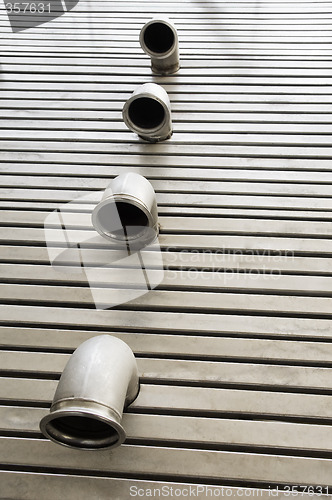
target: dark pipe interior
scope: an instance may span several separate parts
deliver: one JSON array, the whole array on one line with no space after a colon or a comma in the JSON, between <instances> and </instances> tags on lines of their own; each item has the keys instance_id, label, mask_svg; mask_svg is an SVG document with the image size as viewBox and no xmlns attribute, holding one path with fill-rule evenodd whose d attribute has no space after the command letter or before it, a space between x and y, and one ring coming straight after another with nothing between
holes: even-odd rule
<instances>
[{"instance_id":1,"label":"dark pipe interior","mask_svg":"<svg viewBox=\"0 0 332 500\"><path fill-rule=\"evenodd\" d=\"M99 222L105 232L121 239L127 235L129 237L136 237L143 229L149 225L148 218L142 210L134 205L124 202L117 202L115 203L111 202L101 207L98 216ZM117 226L120 218L121 227Z\"/></svg>"},{"instance_id":2,"label":"dark pipe interior","mask_svg":"<svg viewBox=\"0 0 332 500\"><path fill-rule=\"evenodd\" d=\"M84 448L95 448L109 446L118 441L118 435L117 431L103 421L96 419L83 416L64 416L53 420L49 424L47 429L50 435L56 440L69 445Z\"/></svg>"},{"instance_id":3,"label":"dark pipe interior","mask_svg":"<svg viewBox=\"0 0 332 500\"><path fill-rule=\"evenodd\" d=\"M165 112L163 106L156 100L152 98L145 97L141 97L136 99L131 102L128 111L129 117L132 123L138 127L145 129L153 129L161 125L164 120L165 116Z\"/></svg>"},{"instance_id":4,"label":"dark pipe interior","mask_svg":"<svg viewBox=\"0 0 332 500\"><path fill-rule=\"evenodd\" d=\"M173 31L167 24L160 22L155 22L146 27L144 34L144 42L147 48L151 52L157 53L159 54L168 52L172 47L175 41L175 37Z\"/></svg>"}]
</instances>

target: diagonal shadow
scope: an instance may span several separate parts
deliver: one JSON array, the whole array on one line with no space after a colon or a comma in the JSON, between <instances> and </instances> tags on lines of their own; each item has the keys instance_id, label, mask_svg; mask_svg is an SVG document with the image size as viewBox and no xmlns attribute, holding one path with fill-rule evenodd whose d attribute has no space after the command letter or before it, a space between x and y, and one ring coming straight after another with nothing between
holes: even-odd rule
<instances>
[{"instance_id":1,"label":"diagonal shadow","mask_svg":"<svg viewBox=\"0 0 332 500\"><path fill-rule=\"evenodd\" d=\"M5 0L5 6L11 27L14 33L39 26L59 17L73 9L77 4L79 0L47 0L25 1Z\"/></svg>"}]
</instances>

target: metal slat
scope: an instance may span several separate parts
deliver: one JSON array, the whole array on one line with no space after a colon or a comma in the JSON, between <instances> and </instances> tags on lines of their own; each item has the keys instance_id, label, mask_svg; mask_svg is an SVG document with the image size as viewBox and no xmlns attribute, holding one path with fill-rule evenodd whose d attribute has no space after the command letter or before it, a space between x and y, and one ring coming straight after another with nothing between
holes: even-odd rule
<instances>
[{"instance_id":1,"label":"metal slat","mask_svg":"<svg viewBox=\"0 0 332 500\"><path fill-rule=\"evenodd\" d=\"M10 301L15 303L58 304L70 304L76 307L93 306L97 303L99 307L109 308L112 304L126 303L128 308L143 310L164 310L179 311L187 310L189 303L191 311L218 312L239 312L278 315L323 315L327 317L332 315L331 307L332 303L331 298L293 297L281 297L277 295L263 296L265 295L216 293L194 291L194 286L191 292L153 291L136 299L131 300L131 289L129 285L123 290L109 286L107 290L93 286L79 289L74 286L34 286L31 291L31 285L20 285L0 284L0 298L6 302Z\"/></svg>"},{"instance_id":2,"label":"metal slat","mask_svg":"<svg viewBox=\"0 0 332 500\"><path fill-rule=\"evenodd\" d=\"M201 194L202 192L214 194L237 194L277 196L312 197L320 197L325 198L332 197L332 185L299 183L289 183L285 182L281 183L254 182L230 181L224 182L220 180L217 182L205 180L170 180L164 179L161 181L151 179L151 183L157 193L192 193ZM40 189L59 188L59 179L54 177L34 176L20 176L2 175L1 178L3 187ZM63 190L69 189L80 190L104 190L110 181L110 179L83 178L67 178L61 179L61 186Z\"/></svg>"},{"instance_id":3,"label":"metal slat","mask_svg":"<svg viewBox=\"0 0 332 500\"><path fill-rule=\"evenodd\" d=\"M262 87L260 94L250 93L251 87L246 87L246 95L239 92L232 92L227 86L224 91L207 93L192 93L188 87L188 95L182 92L175 93L170 85L170 93L173 113L177 106L176 112L180 111L179 103L194 107L192 103L196 103L198 109L191 109L191 114L205 111L198 108L204 103L214 103L219 112L230 111L232 105L240 102L243 108L237 109L240 113L244 110L250 111L247 107L248 103L254 102L257 107L251 111L263 110L262 105L269 104L271 109L273 104L282 104L286 106L290 104L331 104L332 98L327 92L318 92L314 94L310 92L311 88L302 87L302 93L299 87L295 88L296 92L292 93L290 87L286 93L277 94L275 89L270 92ZM110 105L121 108L121 104L130 96L130 92L112 91L106 92L95 90L85 91L73 90L69 92L61 92L61 89L51 91L34 91L32 87L24 91L20 90L1 88L2 102L7 112L11 113L11 107L15 107L14 113L17 113L17 108L29 107L29 101L34 102L34 109L30 109L32 116L41 108L54 106L54 100L63 111L68 105L68 100L72 105L72 109L81 105L83 100L86 104L86 112L89 117L89 109L91 105L95 106L94 110L101 105L99 101L103 101L103 106L99 112L105 112L106 117ZM317 119L324 120L324 115L316 113ZM215 109L210 109L211 115L214 114ZM96 53L92 52L89 57L94 57ZM11 103L10 108L6 105L7 101ZM67 57L64 50L62 56ZM303 117L295 114L298 119ZM222 102L223 108L218 108ZM104 51L106 58L108 52ZM310 111L309 105L306 111ZM187 119L191 116L187 114ZM280 114L280 119L284 116Z\"/></svg>"},{"instance_id":4,"label":"metal slat","mask_svg":"<svg viewBox=\"0 0 332 500\"><path fill-rule=\"evenodd\" d=\"M197 271L194 267L188 271L165 270L163 278L158 287L167 290L209 290L213 289L226 290L244 290L280 294L291 294L321 296L331 297L332 281L332 276L284 276L279 274L249 273L240 273L218 270L212 274L208 271ZM114 287L122 288L124 292L134 286L142 286L141 276L133 272L133 264L130 269L123 264L124 268L110 267L95 267L91 273L70 266L55 266L4 264L0 264L3 281L23 282L28 281L34 282L62 284L66 283L70 286L71 282L78 286L86 285L90 281L91 285L96 287L106 285L105 292ZM149 269L149 278L152 283L157 283L160 275L160 270ZM193 311L195 308L195 299L193 296L192 303ZM220 295L220 304L222 308L222 295ZM292 305L296 308L296 299ZM329 300L325 306L328 310ZM82 264L78 260L77 265ZM170 302L176 304L176 300ZM213 304L213 294L211 300ZM208 304L210 299L206 299ZM325 301L321 301L322 306Z\"/></svg>"},{"instance_id":5,"label":"metal slat","mask_svg":"<svg viewBox=\"0 0 332 500\"><path fill-rule=\"evenodd\" d=\"M276 362L293 362L318 364L323 363L330 363L332 344L325 342L306 342L302 340L291 341L277 340L236 338L180 335L152 334L121 332L112 332L112 335L126 342L137 355L157 355L161 357L167 355L176 357L217 358L224 359L231 358L241 360L262 360ZM4 348L16 348L42 350L54 349L59 351L64 350L74 350L82 342L102 332L78 330L72 330L2 327L0 329L0 346Z\"/></svg>"},{"instance_id":6,"label":"metal slat","mask_svg":"<svg viewBox=\"0 0 332 500\"><path fill-rule=\"evenodd\" d=\"M208 249L208 252L217 250L222 253L234 253L241 250L245 253L253 255L266 252L268 254L276 255L286 254L292 257L295 252L303 254L309 254L326 255L331 253L331 240L325 239L314 239L286 238L276 237L272 239L268 237L257 236L255 239L255 245L248 248L248 242L253 240L249 237L232 235L228 236L202 235L198 237L193 235L160 235L159 240L161 247L176 250ZM4 227L0 229L0 241L3 243L36 244L41 243L45 244L45 235L43 229L35 228L8 228ZM71 242L79 242L82 247L92 248L96 246L107 249L107 243L100 237L90 234L89 231L77 230L68 230L67 234ZM53 243L57 246L63 243L58 230L49 229L49 243Z\"/></svg>"},{"instance_id":7,"label":"metal slat","mask_svg":"<svg viewBox=\"0 0 332 500\"><path fill-rule=\"evenodd\" d=\"M122 145L117 143L103 142L91 142L91 143L80 141L75 142L55 141L43 141L37 142L33 140L23 140L18 142L8 140L6 141L0 141L0 147L7 152L13 151L26 152L61 152L63 157L65 153L89 153L126 154L135 155L135 148L140 149L143 143L139 141ZM279 146L266 145L253 145L249 142L246 146L233 144L220 146L215 144L210 145L210 151L211 157L218 156L238 156L253 157L258 156L267 157L274 156L285 157L294 156L294 158L299 158L303 157L316 159L320 157L323 159L330 158L331 154L331 148L317 145L302 146L282 143L285 139L280 136L280 142ZM192 139L193 144L162 144L154 145L152 149L150 144L144 144L145 154L160 154L161 156L172 155L187 156L191 154L196 155L200 155L206 153L206 146L200 145L194 145L193 136ZM128 138L135 139L134 135L128 134ZM306 140L302 137L300 141L304 142ZM267 136L264 140L268 143ZM4 154L4 159L9 158ZM326 137L324 141L328 144Z\"/></svg>"},{"instance_id":8,"label":"metal slat","mask_svg":"<svg viewBox=\"0 0 332 500\"><path fill-rule=\"evenodd\" d=\"M282 274L289 273L307 275L332 275L331 259L327 258L307 257L299 257L283 255L265 255L253 254L248 258L237 253L227 253L199 251L183 251L162 252L162 258L165 268L180 269L189 269L194 263L196 270L214 271L224 269L243 271L256 271L267 272L276 271ZM9 245L0 245L0 260L4 263L18 262L22 264L49 264L49 255L46 247L29 246L21 245L17 246ZM109 260L113 263L119 254L116 250L103 250L99 249L97 253L92 249L85 249L84 255L86 264L91 265ZM77 265L77 257L75 253L66 252L65 265ZM146 250L151 266L159 264L159 257L157 260L152 253ZM54 250L60 254L62 248L54 246Z\"/></svg>"},{"instance_id":9,"label":"metal slat","mask_svg":"<svg viewBox=\"0 0 332 500\"><path fill-rule=\"evenodd\" d=\"M81 309L72 309L53 307L35 307L11 305L0 305L0 320L3 324L7 323L25 326L40 324L40 325L52 325L57 324L57 326L105 329L133 329L137 331L148 330L152 332L157 331L198 333L202 335L209 333L215 333L219 335L223 333L232 333L248 335L269 335L299 337L331 338L330 320L321 319L272 317L261 317L241 315L213 314L157 312L104 310L100 311Z\"/></svg>"},{"instance_id":10,"label":"metal slat","mask_svg":"<svg viewBox=\"0 0 332 500\"><path fill-rule=\"evenodd\" d=\"M326 86L314 85L300 85L298 81L297 84L289 86L283 84L266 86L262 85L239 85L234 82L228 85L200 85L194 86L181 84L181 86L173 84L169 84L167 79L162 84L169 93L177 93L179 97L183 97L183 94L188 95L205 93L210 100L210 93L229 93L229 94L245 92L245 94L269 94L286 95L291 94L326 95L328 89ZM24 87L27 91L46 90L66 90L71 92L76 91L113 92L117 92L121 95L126 91L129 93L133 91L133 85L125 83L121 84L121 89L117 86L106 82L100 83L99 82L91 83L84 82L77 83L77 81L69 83L59 82L53 83L46 80L42 82L25 82ZM2 81L1 89L6 90L21 90L21 84L9 80L7 81ZM48 42L44 40L43 43Z\"/></svg>"},{"instance_id":11,"label":"metal slat","mask_svg":"<svg viewBox=\"0 0 332 500\"><path fill-rule=\"evenodd\" d=\"M2 152L2 157L5 162L22 162L23 165L27 163L34 162L38 165L47 161L52 164L66 163L70 160L72 164L93 165L93 169L97 165L104 165L108 166L113 161L117 165L135 166L134 165L165 168L177 166L197 168L205 167L222 168L240 168L249 170L254 169L272 170L281 169L285 170L314 171L318 170L326 172L330 170L331 165L330 160L322 158L261 158L253 156L251 157L224 157L212 156L195 158L189 155L167 155L167 158L158 155L148 154L134 155L128 154L117 155L114 159L112 155L98 154L74 154L69 152L64 155L60 153L44 152L37 153L25 152Z\"/></svg>"},{"instance_id":12,"label":"metal slat","mask_svg":"<svg viewBox=\"0 0 332 500\"><path fill-rule=\"evenodd\" d=\"M270 209L290 209L307 210L309 206L312 211L319 211L323 210L332 211L332 202L330 197L292 196L270 196L250 194L249 195L225 194L219 195L214 193L206 195L202 194L184 193L157 193L157 201L161 205L175 206L204 207L224 207L222 208L232 207L236 208L243 207ZM37 189L3 188L2 193L2 199L15 201L30 200L42 202L80 202L82 197L89 195L89 203L95 204L100 200L101 192L91 192L94 190L83 190Z\"/></svg>"},{"instance_id":13,"label":"metal slat","mask_svg":"<svg viewBox=\"0 0 332 500\"><path fill-rule=\"evenodd\" d=\"M152 415L125 414L123 418L123 425L126 430L128 441L147 442L161 442L166 445L179 446L184 444L204 448L229 446L234 447L239 446L261 448L261 451L267 451L271 448L282 453L284 450L303 451L312 451L331 452L332 435L332 429L326 426L307 424L238 420L234 419L222 419ZM45 409L7 406L0 406L0 432L31 433L40 435L39 422L49 411Z\"/></svg>"},{"instance_id":14,"label":"metal slat","mask_svg":"<svg viewBox=\"0 0 332 500\"><path fill-rule=\"evenodd\" d=\"M217 385L257 386L269 388L269 386L281 388L288 387L301 391L301 389L332 390L331 369L327 368L297 367L242 363L177 360L139 358L137 361L142 381L151 380L181 383L212 384ZM68 354L39 353L8 351L0 351L1 369L2 373L8 372L31 373L60 375L69 358Z\"/></svg>"},{"instance_id":15,"label":"metal slat","mask_svg":"<svg viewBox=\"0 0 332 500\"><path fill-rule=\"evenodd\" d=\"M232 48L224 47L219 50L211 48L208 55L199 49L195 50L187 47L185 53L181 50L182 58L195 59L203 55L208 59L222 56L226 57L239 55L247 57L257 58L270 56L275 59L295 59L307 60L308 56L317 60L328 60L330 52L328 48L324 48L324 51L319 51L317 47L307 47L307 50L303 49L298 49L290 50L286 48L277 48L273 47L269 49L264 48L264 45L246 47L239 45ZM76 40L71 43L61 40L57 40L56 52L71 52L75 47L75 54L80 53L91 53L91 51L97 49L99 54L104 52L108 52L107 49L111 43L103 42L96 42L92 40L90 44ZM16 40L10 44L8 40L0 41L0 45L4 52L30 51L39 52L44 52L49 50L49 46L54 46L51 41L45 39L43 45L40 40L31 42L30 44L23 40ZM128 55L128 50L116 46L117 52L112 55L121 57L121 54ZM132 48L130 55L134 53L139 58L143 56L138 49Z\"/></svg>"},{"instance_id":16,"label":"metal slat","mask_svg":"<svg viewBox=\"0 0 332 500\"><path fill-rule=\"evenodd\" d=\"M247 220L254 219L288 220L317 221L325 222L330 220L330 213L327 211L321 211L317 210L313 211L288 209L258 209L245 207L241 208L214 207L190 206L169 206L163 205L159 207L159 213L161 217L164 215L183 216L187 217L191 215L195 216L220 217L224 218L237 217L246 218ZM46 210L53 211L60 208L60 203L43 201L0 200L0 206L3 210L7 209L36 210ZM71 211L75 213L89 212L86 207L78 203L71 206Z\"/></svg>"},{"instance_id":17,"label":"metal slat","mask_svg":"<svg viewBox=\"0 0 332 500\"><path fill-rule=\"evenodd\" d=\"M36 73L46 73L50 74L54 73L61 74L69 73L75 75L76 73L80 74L95 73L102 75L106 74L112 76L122 75L122 70L116 70L114 66L102 66L80 65L74 64L69 66L61 64L54 63L54 65L38 63L30 63L27 60L27 65L8 63L6 60L2 65L7 73L26 73L35 70ZM268 78L274 76L279 77L280 73L280 69L267 66L264 69L251 66L251 68L231 67L223 68L218 72L215 68L207 69L200 71L196 68L187 68L185 64L182 70L184 82L188 83L187 78L191 77L194 83L199 80L201 74L207 77L211 78L211 83L215 83L217 78L223 79L230 75L235 78L242 77L249 78L252 74L256 77ZM316 77L324 79L332 76L332 70L327 69L295 68L290 69L286 68L282 68L284 74L284 78L301 76L306 77L315 77L315 82L317 82ZM128 65L125 70L127 77L136 76L147 76L150 72L148 66L146 68L132 67ZM324 41L332 42L332 36L324 38ZM213 42L213 40L206 38L206 42ZM294 42L298 42L302 39L294 39Z\"/></svg>"},{"instance_id":18,"label":"metal slat","mask_svg":"<svg viewBox=\"0 0 332 500\"><path fill-rule=\"evenodd\" d=\"M57 54L49 54L49 57L37 56L33 54L25 54L25 63L30 65L49 66L50 62L61 67L70 66L75 66L79 67L90 66L94 68L106 66L109 70L116 67L125 67L127 72L130 67L133 71L143 67L149 69L149 60L143 55L141 59L128 57L116 58L106 54L102 58L95 53L95 58L78 56L70 53L66 59L58 57ZM212 76L216 76L216 68L230 69L235 70L240 69L242 73L244 68L251 70L261 70L268 68L275 72L276 70L275 65L272 60L268 61L264 60L240 60L233 58L221 59L223 58L215 58L209 62L209 67L204 69L207 75L211 73ZM293 74L299 69L307 70L311 70L309 74L319 75L317 70L323 70L327 77L331 75L330 65L328 61L288 61L286 60L279 63L278 69L296 70ZM186 59L183 63L181 70L183 74L187 74L189 70L195 69L202 71L200 60ZM8 65L18 65L21 61L21 55L7 53L3 55L4 64ZM311 36L321 35L322 30L320 29L315 32L311 32ZM138 25L132 36L136 36L142 26ZM115 27L105 24L105 25L112 33ZM197 35L197 29L190 34ZM225 27L223 26L221 31L225 32ZM79 29L79 23L75 29ZM293 31L292 25L289 29ZM331 25L326 29L330 30ZM122 33L125 28L121 28ZM68 26L64 25L65 30Z\"/></svg>"},{"instance_id":19,"label":"metal slat","mask_svg":"<svg viewBox=\"0 0 332 500\"><path fill-rule=\"evenodd\" d=\"M188 132L190 128L195 134L204 126L206 131L212 133L241 133L247 128L248 132L255 133L266 133L268 125L268 132L283 133L285 117L280 119L280 114L267 116L262 115L259 117L246 114L234 118L234 122L232 122L232 115L225 118L225 115L221 116L216 113L214 116L203 113L199 115L187 116L185 120L175 119L177 131L182 132ZM82 118L84 113L79 112L75 114L68 111L61 113L49 111L40 113L36 112L32 120L27 120L19 115L27 115L28 113L20 111L16 113L15 120L7 119L0 119L0 125L1 129L44 129L46 130L51 128L63 130L63 129L72 130L80 129L85 130L111 130L119 132L125 130L123 124L118 121L118 116L111 126L108 121L105 113L101 113L100 120L96 121L90 120L77 122L72 118ZM295 118L293 123L289 123L289 132L296 133L328 134L332 131L329 125L312 123L316 117L306 116L301 119ZM49 118L52 113L55 119L51 121L44 120L45 116ZM94 119L99 118L95 112L89 112ZM69 119L63 120L63 113ZM301 124L301 121L308 121L309 123ZM329 114L324 119L329 121ZM287 120L290 122L292 118L288 116ZM4 115L9 114L5 111ZM259 121L264 123L256 123Z\"/></svg>"},{"instance_id":20,"label":"metal slat","mask_svg":"<svg viewBox=\"0 0 332 500\"><path fill-rule=\"evenodd\" d=\"M94 132L98 131L121 132L125 130L125 126L121 123L116 122L110 127L109 123L88 121L89 122L80 122L80 125L70 120L58 120L41 122L36 120L28 121L30 120L0 120L0 129L15 129L46 130L51 129L55 131L60 130L66 130L70 131L81 130L90 130ZM243 133L246 129L253 134L265 133L268 126L269 133L273 132L282 133L284 129L284 125L280 124L247 124L211 123L209 124L204 124L205 131L212 134L227 133ZM328 125L312 124L288 124L288 131L297 134L322 134L326 135L332 132L332 126ZM177 132L187 133L191 130L194 133L200 132L202 128L202 123L193 123L188 121L187 123L177 123Z\"/></svg>"},{"instance_id":21,"label":"metal slat","mask_svg":"<svg viewBox=\"0 0 332 500\"><path fill-rule=\"evenodd\" d=\"M242 418L246 416L266 417L277 419L318 420L325 423L331 421L331 396L325 395L262 391L218 388L157 385L159 384L149 385L142 384L139 395L130 407L130 411L157 414L174 414L198 415L207 414L211 416L230 415ZM0 377L0 400L8 404L15 404L19 402L39 407L41 404L49 406L53 398L57 382L52 380Z\"/></svg>"},{"instance_id":22,"label":"metal slat","mask_svg":"<svg viewBox=\"0 0 332 500\"><path fill-rule=\"evenodd\" d=\"M90 178L91 177L96 180L101 176L106 184L112 178L124 171L124 167L129 171L144 174L152 181L154 179L163 180L188 179L211 181L209 180L271 182L269 183L279 182L283 180L289 183L295 183L332 184L332 172L285 170L278 169L270 170L251 169L223 168L197 168L193 167L189 169L184 166L176 168L171 166L166 167L141 164L143 166L107 165L91 166L71 164L54 164L40 163L33 164L29 163L23 164L2 162L0 169L1 174L22 175L40 176L41 172L46 176L61 177L61 181L65 182L68 177ZM159 183L161 189L163 183Z\"/></svg>"},{"instance_id":23,"label":"metal slat","mask_svg":"<svg viewBox=\"0 0 332 500\"><path fill-rule=\"evenodd\" d=\"M212 451L179 449L124 445L116 451L102 451L87 453L81 451L66 449L54 445L48 441L31 439L11 438L0 438L1 445L0 458L3 463L17 463L23 466L29 464L56 469L73 468L86 473L90 470L103 472L108 474L117 473L134 474L139 477L146 474L160 478L179 479L185 477L188 481L192 478L216 479L221 482L226 478L245 481L249 479L255 481L285 483L292 483L308 485L331 485L331 460L280 456L275 457L267 455Z\"/></svg>"},{"instance_id":24,"label":"metal slat","mask_svg":"<svg viewBox=\"0 0 332 500\"><path fill-rule=\"evenodd\" d=\"M255 73L248 76L246 72L241 75L233 75L234 71L227 76L209 76L209 84L220 85L224 84L233 85L252 84L261 85L297 85L299 82L297 77L281 76L255 76ZM4 81L31 82L40 82L44 80L56 82L71 82L77 80L77 75L63 72L55 75L48 72L40 72L30 73L28 66L26 73L6 72L3 79ZM123 75L110 75L96 74L83 72L80 76L80 81L87 83L92 83L97 75L99 82L112 83L118 85L122 83ZM328 77L320 78L307 76L301 79L301 85L309 85L326 86L331 85L332 79ZM182 77L183 84L200 85L204 85L205 81L204 72L199 76L186 76ZM142 78L141 74L136 76L126 76L126 82L134 88L141 83ZM161 84L166 83L175 85L177 82L177 77L168 76L166 81L164 77L155 77L155 83ZM200 44L201 48L209 49L209 44ZM152 78L146 75L146 79ZM218 49L217 43L215 48ZM104 38L107 39L107 34Z\"/></svg>"},{"instance_id":25,"label":"metal slat","mask_svg":"<svg viewBox=\"0 0 332 500\"><path fill-rule=\"evenodd\" d=\"M157 145L162 151L164 146L177 149L182 142L184 150L191 142L199 146L204 143L218 148L220 144L237 144L242 146L256 144L262 147L271 145L271 143L287 147L294 147L298 146L301 151L302 144L306 144L314 150L316 146L318 150L330 145L330 139L324 135L308 134L297 135L295 134L246 134L217 133L213 134L199 134L198 136L194 133L179 133L175 134L169 143ZM110 141L110 145L119 142L128 142L132 141L134 135L127 132L93 132L77 131L73 130L70 135L65 131L53 131L51 135L49 131L42 130L38 132L41 141L48 141L52 140L67 141L71 140L79 142L88 140L93 141L97 140L107 148L106 141ZM4 129L2 132L4 147L7 148L5 139L10 139L14 140L18 137L16 130ZM31 140L33 145L36 138L36 131L23 130L20 134L23 142ZM91 149L95 149L96 145L91 141ZM58 147L66 149L66 144ZM84 144L89 145L86 141ZM13 141L13 145L17 144Z\"/></svg>"}]
</instances>

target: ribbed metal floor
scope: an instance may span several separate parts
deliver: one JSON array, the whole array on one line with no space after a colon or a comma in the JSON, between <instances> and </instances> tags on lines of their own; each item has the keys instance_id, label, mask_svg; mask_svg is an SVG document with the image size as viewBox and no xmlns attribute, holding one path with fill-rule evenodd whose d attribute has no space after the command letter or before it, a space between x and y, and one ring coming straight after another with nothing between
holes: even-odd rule
<instances>
[{"instance_id":1,"label":"ribbed metal floor","mask_svg":"<svg viewBox=\"0 0 332 500\"><path fill-rule=\"evenodd\" d=\"M148 499L148 488L181 488L182 499L191 484L198 499L209 498L202 485L213 485L214 497L222 485L235 496L252 487L251 494L268 500L271 488L295 488L309 498L312 488L323 494L332 486L332 240L332 151L331 147L332 77L332 2L219 1L82 1L70 12L42 26L13 34L5 11L1 9L0 105L1 197L0 296L2 300L0 336L0 498L20 500L129 499L139 486ZM48 213L74 198L101 191L115 175L128 170L140 173L152 182L158 198L165 277L159 287L129 303L106 310L96 310L86 279L69 259L62 273L50 265L43 224ZM128 437L125 445L113 451L87 452L66 449L42 438L37 423L48 410L60 374L71 352L85 339L106 331L126 341L137 355L142 384L140 395L123 418ZM170 140L156 145L145 143L127 129L120 114L124 103L138 84L151 81L163 85L170 95L175 133ZM148 57L141 50L138 39L141 26L158 12L168 15L178 27L182 68L174 77L152 77ZM78 203L72 210L71 230L92 233L88 211ZM102 271L95 288L111 283L114 275Z\"/></svg>"}]
</instances>

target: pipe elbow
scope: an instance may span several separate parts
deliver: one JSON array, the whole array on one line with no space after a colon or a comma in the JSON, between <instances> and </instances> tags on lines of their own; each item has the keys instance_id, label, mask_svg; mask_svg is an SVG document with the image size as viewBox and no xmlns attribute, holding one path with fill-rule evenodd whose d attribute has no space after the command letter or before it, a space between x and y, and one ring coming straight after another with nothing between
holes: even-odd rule
<instances>
[{"instance_id":1,"label":"pipe elbow","mask_svg":"<svg viewBox=\"0 0 332 500\"><path fill-rule=\"evenodd\" d=\"M142 27L139 40L142 48L145 53L151 57L151 68L153 73L161 75L165 75L172 74L178 71L180 67L179 54L179 47L177 31L175 26L167 17L158 17L151 20Z\"/></svg>"},{"instance_id":2,"label":"pipe elbow","mask_svg":"<svg viewBox=\"0 0 332 500\"><path fill-rule=\"evenodd\" d=\"M153 83L145 83L135 89L132 95L125 104L122 111L123 119L128 128L139 135L143 139L150 142L158 142L170 138L173 132L172 127L170 101L167 92L160 85Z\"/></svg>"},{"instance_id":3,"label":"pipe elbow","mask_svg":"<svg viewBox=\"0 0 332 500\"><path fill-rule=\"evenodd\" d=\"M109 448L114 448L120 446L126 437L125 431L121 424L123 410L136 399L139 391L139 381L138 370L135 357L129 346L118 338L107 335L101 335L90 339L81 344L71 356L62 374L56 390L49 414L43 417L40 423L40 429L44 436L55 442L69 447L90 450Z\"/></svg>"},{"instance_id":4,"label":"pipe elbow","mask_svg":"<svg viewBox=\"0 0 332 500\"><path fill-rule=\"evenodd\" d=\"M155 240L158 235L158 211L155 192L151 184L146 178L139 174L131 172L120 174L120 175L113 179L105 191L101 201L97 204L92 213L92 223L97 232L107 239L128 245L133 249L138 249L143 247Z\"/></svg>"}]
</instances>

